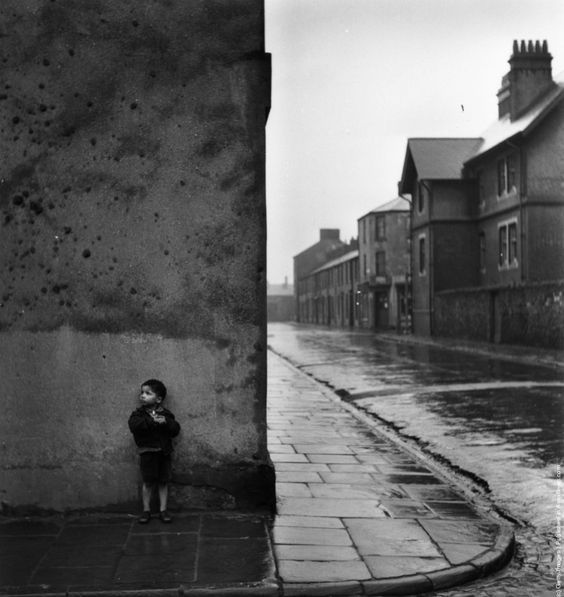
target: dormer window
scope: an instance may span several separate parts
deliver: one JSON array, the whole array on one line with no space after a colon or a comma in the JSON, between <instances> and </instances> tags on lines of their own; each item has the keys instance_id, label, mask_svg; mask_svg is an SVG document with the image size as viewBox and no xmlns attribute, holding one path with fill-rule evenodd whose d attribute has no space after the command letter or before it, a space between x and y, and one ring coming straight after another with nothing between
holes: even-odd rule
<instances>
[{"instance_id":1,"label":"dormer window","mask_svg":"<svg viewBox=\"0 0 564 597\"><path fill-rule=\"evenodd\" d=\"M499 198L515 191L516 187L516 175L515 160L513 155L508 155L498 161L498 172L497 170L498 178L498 187L497 192Z\"/></svg>"}]
</instances>

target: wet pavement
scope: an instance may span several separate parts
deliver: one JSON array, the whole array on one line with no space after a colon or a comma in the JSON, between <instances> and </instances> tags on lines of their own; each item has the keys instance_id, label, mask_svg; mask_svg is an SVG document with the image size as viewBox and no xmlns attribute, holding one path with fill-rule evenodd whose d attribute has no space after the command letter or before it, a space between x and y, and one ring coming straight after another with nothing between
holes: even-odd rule
<instances>
[{"instance_id":1,"label":"wet pavement","mask_svg":"<svg viewBox=\"0 0 564 597\"><path fill-rule=\"evenodd\" d=\"M355 408L367 414L376 422L456 474L460 482L488 499L496 509L516 521L517 555L507 576L500 576L498 581L489 580L488 593L483 584L473 592L439 593L443 595L554 595L555 560L558 555L556 497L561 488L556 478L557 465L561 464L564 447L564 374L562 353L519 347L459 343L335 330L306 326L275 324L269 328L269 345L304 372L324 384ZM513 587L506 594L504 586Z\"/></svg>"},{"instance_id":2,"label":"wet pavement","mask_svg":"<svg viewBox=\"0 0 564 597\"><path fill-rule=\"evenodd\" d=\"M456 467L494 496L497 505L515 519L550 534L554 529L554 497L556 489L556 466L562 463L564 448L564 369L555 365L560 353L512 347L496 347L493 353L484 353L446 349L440 346L405 342L399 337L277 324L269 327L269 342L275 351L287 358L309 375L332 388L347 401L398 432L402 437L412 439L418 446Z\"/></svg>"},{"instance_id":3,"label":"wet pavement","mask_svg":"<svg viewBox=\"0 0 564 597\"><path fill-rule=\"evenodd\" d=\"M43 594L79 594L102 591L114 595L117 591L156 590L178 594L178 587L235 586L242 584L248 587L275 585L275 570L270 547L269 519L259 516L217 513L213 514L192 513L177 516L172 524L165 524L154 518L148 525L138 525L136 517L120 515L97 515L4 521L0 525L0 593L4 595Z\"/></svg>"},{"instance_id":4,"label":"wet pavement","mask_svg":"<svg viewBox=\"0 0 564 597\"><path fill-rule=\"evenodd\" d=\"M286 594L362 595L413 594L468 582L502 566L512 551L512 529L483 504L477 503L427 462L391 440L367 419L338 399L333 393L275 356L269 355L269 368L274 379L269 383L269 447L277 472L278 514L274 522L273 539L278 568Z\"/></svg>"},{"instance_id":5,"label":"wet pavement","mask_svg":"<svg viewBox=\"0 0 564 597\"><path fill-rule=\"evenodd\" d=\"M397 443L329 390L273 354L269 355L268 440L277 475L278 512L273 519L269 514L188 512L178 513L170 526L155 520L140 526L133 515L89 515L0 521L0 594L9 595L207 595L211 596L370 595L413 594L459 586L490 574L503 566L512 553L513 535L511 526L493 512L487 503L466 493L438 469L405 446Z\"/></svg>"}]
</instances>

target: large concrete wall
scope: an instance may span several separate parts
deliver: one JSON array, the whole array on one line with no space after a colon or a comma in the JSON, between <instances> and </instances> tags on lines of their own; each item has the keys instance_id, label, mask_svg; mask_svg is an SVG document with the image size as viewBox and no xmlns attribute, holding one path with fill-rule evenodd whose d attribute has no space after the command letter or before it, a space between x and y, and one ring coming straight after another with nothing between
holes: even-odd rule
<instances>
[{"instance_id":1,"label":"large concrete wall","mask_svg":"<svg viewBox=\"0 0 564 597\"><path fill-rule=\"evenodd\" d=\"M0 90L1 168L0 187L1 259L0 352L3 416L0 420L0 499L4 510L131 507L138 497L137 458L126 420L137 404L138 385L149 377L161 378L169 388L168 405L184 427L177 441L173 498L178 505L226 507L271 504L273 497L273 476L266 447L264 126L269 99L269 63L264 53L263 0L3 0L0 6L2 86Z\"/></svg>"}]
</instances>

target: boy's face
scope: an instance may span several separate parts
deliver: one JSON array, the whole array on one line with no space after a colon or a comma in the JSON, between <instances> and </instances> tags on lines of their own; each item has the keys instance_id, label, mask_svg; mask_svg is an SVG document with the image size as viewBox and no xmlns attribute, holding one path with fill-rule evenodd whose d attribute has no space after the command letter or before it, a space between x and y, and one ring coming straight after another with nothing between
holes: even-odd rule
<instances>
[{"instance_id":1,"label":"boy's face","mask_svg":"<svg viewBox=\"0 0 564 597\"><path fill-rule=\"evenodd\" d=\"M143 406L157 406L162 401L161 397L157 395L151 387L144 384L141 388L140 400Z\"/></svg>"}]
</instances>

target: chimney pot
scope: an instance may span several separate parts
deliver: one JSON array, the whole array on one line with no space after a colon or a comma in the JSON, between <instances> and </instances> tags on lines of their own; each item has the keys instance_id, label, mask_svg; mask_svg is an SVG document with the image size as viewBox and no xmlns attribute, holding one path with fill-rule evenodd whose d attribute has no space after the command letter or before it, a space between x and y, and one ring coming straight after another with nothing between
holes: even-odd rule
<instances>
[{"instance_id":1,"label":"chimney pot","mask_svg":"<svg viewBox=\"0 0 564 597\"><path fill-rule=\"evenodd\" d=\"M498 93L498 107L499 119L508 114L512 121L519 117L553 86L551 65L552 57L548 51L548 44L544 39L541 46L540 40L521 40L519 45L518 40L513 40L513 53L509 61L510 71L503 77L501 87Z\"/></svg>"}]
</instances>

